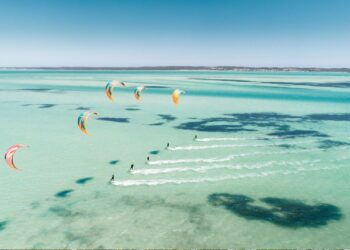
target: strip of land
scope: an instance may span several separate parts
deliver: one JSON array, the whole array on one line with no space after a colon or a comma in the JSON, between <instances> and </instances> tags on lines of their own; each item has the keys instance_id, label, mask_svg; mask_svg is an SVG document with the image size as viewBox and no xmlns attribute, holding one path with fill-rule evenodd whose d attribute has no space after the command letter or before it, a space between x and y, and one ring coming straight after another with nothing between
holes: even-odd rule
<instances>
[{"instance_id":1,"label":"strip of land","mask_svg":"<svg viewBox=\"0 0 350 250\"><path fill-rule=\"evenodd\" d=\"M201 70L224 71L232 71L253 72L258 71L273 72L277 71L279 72L283 71L288 72L343 72L350 73L350 68L328 68L306 67L252 67L230 66L216 66L212 67L206 66L153 66L131 67L66 67L61 67L0 67L0 70Z\"/></svg>"}]
</instances>

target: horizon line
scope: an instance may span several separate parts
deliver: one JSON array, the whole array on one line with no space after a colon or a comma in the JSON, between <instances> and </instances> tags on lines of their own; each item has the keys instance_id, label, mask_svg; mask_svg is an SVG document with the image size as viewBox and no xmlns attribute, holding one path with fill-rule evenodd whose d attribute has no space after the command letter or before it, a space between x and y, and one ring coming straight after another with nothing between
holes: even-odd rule
<instances>
[{"instance_id":1,"label":"horizon line","mask_svg":"<svg viewBox=\"0 0 350 250\"><path fill-rule=\"evenodd\" d=\"M324 71L341 72L346 72L350 73L350 67L310 67L290 66L286 67L280 66L232 66L228 65L222 66L188 66L184 65L182 66L116 66L118 67L110 66L0 66L0 70L13 69L39 69L46 70L44 69L53 70L219 70L228 70L255 71L259 70L274 71L278 70L283 71L303 71L320 72Z\"/></svg>"}]
</instances>

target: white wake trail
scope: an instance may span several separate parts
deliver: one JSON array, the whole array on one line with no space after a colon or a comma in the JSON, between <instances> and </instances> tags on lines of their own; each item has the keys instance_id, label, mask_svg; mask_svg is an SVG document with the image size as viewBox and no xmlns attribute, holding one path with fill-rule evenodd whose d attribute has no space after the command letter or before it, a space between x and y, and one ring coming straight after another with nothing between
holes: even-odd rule
<instances>
[{"instance_id":1,"label":"white wake trail","mask_svg":"<svg viewBox=\"0 0 350 250\"><path fill-rule=\"evenodd\" d=\"M227 144L207 145L194 145L182 146L168 147L167 149L171 151L186 150L200 150L209 149L224 148L228 148L247 147L265 147L270 146L289 145L293 145L304 144L313 143L317 141L318 140L308 140L304 141L299 141L286 143L286 142L275 143L255 144L250 144L252 145L246 144Z\"/></svg>"},{"instance_id":2,"label":"white wake trail","mask_svg":"<svg viewBox=\"0 0 350 250\"><path fill-rule=\"evenodd\" d=\"M208 163L223 162L230 161L238 157L252 156L256 155L260 155L289 154L309 152L319 151L323 151L323 149L307 149L303 150L288 150L273 152L260 151L256 152L248 153L233 154L222 158L203 158L181 159L175 159L163 160L149 161L148 164L151 165L164 165L169 164L190 163Z\"/></svg>"},{"instance_id":3,"label":"white wake trail","mask_svg":"<svg viewBox=\"0 0 350 250\"><path fill-rule=\"evenodd\" d=\"M283 137L284 136L259 136L261 137L258 136L254 137L217 137L199 138L198 138L193 141L202 142L221 141L242 141L255 140L259 140L278 139L294 139L287 136Z\"/></svg>"},{"instance_id":4,"label":"white wake trail","mask_svg":"<svg viewBox=\"0 0 350 250\"><path fill-rule=\"evenodd\" d=\"M254 137L246 137L248 138L240 137L219 137L217 138L213 137L211 138L199 138L195 139L195 141L202 142L220 141L238 141L253 140L257 140L262 139L264 138Z\"/></svg>"},{"instance_id":5,"label":"white wake trail","mask_svg":"<svg viewBox=\"0 0 350 250\"><path fill-rule=\"evenodd\" d=\"M281 170L269 171L258 173L248 173L235 175L231 175L218 177L211 177L195 179L161 179L145 180L147 179L139 180L125 180L121 181L117 180L111 182L112 186L113 185L125 187L130 186L138 186L142 185L153 186L168 184L186 184L195 183L216 182L220 181L233 180L247 178L257 178L270 176L275 175L286 175L297 174L303 172L317 171L328 170L332 170L339 169L340 166L336 167L326 167L310 168L300 167L296 169L292 170Z\"/></svg>"},{"instance_id":6,"label":"white wake trail","mask_svg":"<svg viewBox=\"0 0 350 250\"><path fill-rule=\"evenodd\" d=\"M198 138L193 141L202 142L221 141L240 141L255 140L259 140L278 139L289 139L293 140L294 139L289 136L271 136L265 135L267 136L245 137L216 137ZM345 134L343 135L338 135L330 136L329 139L336 138L350 139L349 134Z\"/></svg>"},{"instance_id":7,"label":"white wake trail","mask_svg":"<svg viewBox=\"0 0 350 250\"><path fill-rule=\"evenodd\" d=\"M163 168L143 169L135 169L130 173L137 175L147 175L162 174L166 174L176 172L185 172L189 171L203 173L211 170L220 169L232 169L236 170L243 169L258 169L267 167L271 166L275 166L298 165L298 166L308 164L312 164L320 162L322 160L312 160L290 161L271 161L263 163L257 164L250 164L219 165L201 166L193 167L189 166L181 167Z\"/></svg>"},{"instance_id":8,"label":"white wake trail","mask_svg":"<svg viewBox=\"0 0 350 250\"><path fill-rule=\"evenodd\" d=\"M190 166L179 167L163 168L157 168L137 169L132 171L131 173L137 175L147 175L162 174L166 174L176 172L187 172L189 171L201 173L205 173L205 172L217 169L230 169L234 170L247 169L249 170L254 169L258 169L273 166L303 166L307 165L309 166L313 166L317 163L329 163L342 161L350 159L350 157L342 157L342 158L326 160L317 159L315 160L308 160L286 161L271 161L263 163L253 164L223 164L200 166L194 166L196 167Z\"/></svg>"}]
</instances>

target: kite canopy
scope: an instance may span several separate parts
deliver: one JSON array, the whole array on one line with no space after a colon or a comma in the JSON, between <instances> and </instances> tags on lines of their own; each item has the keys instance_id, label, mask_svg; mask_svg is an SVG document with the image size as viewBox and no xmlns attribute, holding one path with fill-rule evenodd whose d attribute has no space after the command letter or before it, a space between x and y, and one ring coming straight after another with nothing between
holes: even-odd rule
<instances>
[{"instance_id":1,"label":"kite canopy","mask_svg":"<svg viewBox=\"0 0 350 250\"><path fill-rule=\"evenodd\" d=\"M117 86L119 85L125 87L125 83L120 81L114 80L112 82L108 81L106 86L105 88L105 92L107 96L110 101L114 101L113 94L113 89Z\"/></svg>"},{"instance_id":2,"label":"kite canopy","mask_svg":"<svg viewBox=\"0 0 350 250\"><path fill-rule=\"evenodd\" d=\"M87 119L92 115L97 115L95 116L99 115L95 112L86 111L84 112L83 112L79 115L78 120L78 126L81 131L85 134L86 134L87 136L88 132L86 128Z\"/></svg>"},{"instance_id":3,"label":"kite canopy","mask_svg":"<svg viewBox=\"0 0 350 250\"><path fill-rule=\"evenodd\" d=\"M141 87L137 87L134 92L134 96L136 100L140 101L141 97L141 93L145 87L143 86L139 86Z\"/></svg>"},{"instance_id":4,"label":"kite canopy","mask_svg":"<svg viewBox=\"0 0 350 250\"><path fill-rule=\"evenodd\" d=\"M12 146L5 152L4 158L9 167L14 169L17 170L21 170L17 168L14 163L14 155L18 149L23 147L27 147L27 145L21 144L16 144Z\"/></svg>"},{"instance_id":5,"label":"kite canopy","mask_svg":"<svg viewBox=\"0 0 350 250\"><path fill-rule=\"evenodd\" d=\"M177 105L179 103L179 99L181 94L185 93L185 92L179 89L177 89L173 91L172 97L173 103Z\"/></svg>"}]
</instances>

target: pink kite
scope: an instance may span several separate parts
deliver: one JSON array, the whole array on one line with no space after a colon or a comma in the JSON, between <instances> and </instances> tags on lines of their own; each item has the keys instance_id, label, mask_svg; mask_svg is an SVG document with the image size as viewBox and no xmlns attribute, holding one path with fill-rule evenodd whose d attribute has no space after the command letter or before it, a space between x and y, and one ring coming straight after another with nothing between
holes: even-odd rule
<instances>
[{"instance_id":1,"label":"pink kite","mask_svg":"<svg viewBox=\"0 0 350 250\"><path fill-rule=\"evenodd\" d=\"M23 147L27 147L27 145L21 144L16 144L8 148L8 149L4 156L5 159L7 164L12 168L16 170L21 170L17 168L14 163L14 155L18 149Z\"/></svg>"}]
</instances>

